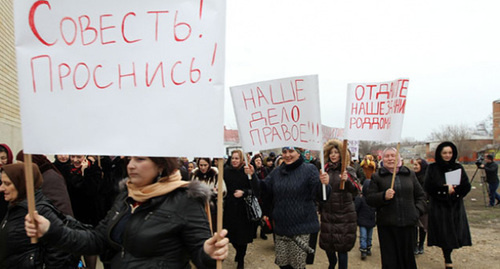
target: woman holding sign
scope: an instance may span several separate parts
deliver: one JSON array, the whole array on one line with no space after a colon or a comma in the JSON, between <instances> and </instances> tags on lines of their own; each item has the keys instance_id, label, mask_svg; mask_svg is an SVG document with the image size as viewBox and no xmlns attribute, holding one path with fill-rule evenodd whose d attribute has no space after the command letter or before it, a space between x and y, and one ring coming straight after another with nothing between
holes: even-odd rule
<instances>
[{"instance_id":1,"label":"woman holding sign","mask_svg":"<svg viewBox=\"0 0 500 269\"><path fill-rule=\"evenodd\" d=\"M126 190L119 194L112 208L98 226L89 230L74 230L63 225L60 220L50 221L35 213L36 224L26 215L26 234L31 237L43 237L44 241L61 248L91 255L106 251L115 252L111 262L111 268L121 269L134 268L189 268L190 260L199 268L215 268L215 260L222 260L227 257L228 241L225 237L227 230L212 236L204 207L210 195L210 189L198 182L187 182L181 180L177 158L147 157L131 157L127 167L129 177L126 182Z\"/></svg>"},{"instance_id":2,"label":"woman holding sign","mask_svg":"<svg viewBox=\"0 0 500 269\"><path fill-rule=\"evenodd\" d=\"M415 241L415 227L419 218L425 211L426 207L425 194L419 183L414 171L402 165L402 160L395 148L388 148L383 151L382 158L383 162L382 166L372 177L366 198L366 202L371 206L376 208L377 216L377 226L380 248L382 268L387 269L417 269L414 252ZM391 185L394 177L394 183L391 187Z\"/></svg>"},{"instance_id":3,"label":"woman holding sign","mask_svg":"<svg viewBox=\"0 0 500 269\"><path fill-rule=\"evenodd\" d=\"M334 269L338 261L339 269L348 269L348 253L354 246L356 240L357 222L357 216L354 201L360 190L359 189L354 168L348 167L347 171L341 171L342 163L341 152L343 152L343 145L341 141L333 139L327 142L324 146L324 157L327 161L325 165L325 171L328 173L330 180L329 184L332 189L330 197L326 203L320 205L321 223L320 246L326 253L330 264L329 268ZM340 188L341 182L344 182L344 189ZM350 156L346 160L350 162Z\"/></svg>"},{"instance_id":4,"label":"woman holding sign","mask_svg":"<svg viewBox=\"0 0 500 269\"><path fill-rule=\"evenodd\" d=\"M7 214L0 224L0 268L12 268L25 269L39 268L58 269L75 268L77 264L77 260L71 255L55 248L42 241L35 244L31 243L24 230L24 219L28 211L27 193L24 164L20 163L4 165L0 169L2 175L1 178L0 193L5 194L5 201L9 203ZM57 220L58 218L49 204L48 198L44 196L41 190L43 180L42 175L37 165L32 164L33 176L33 185L35 192L36 210L41 214L52 220Z\"/></svg>"},{"instance_id":5,"label":"woman holding sign","mask_svg":"<svg viewBox=\"0 0 500 269\"><path fill-rule=\"evenodd\" d=\"M466 213L463 200L470 190L471 186L467 175L462 165L456 162L458 154L456 146L450 142L443 142L436 147L435 156L436 162L429 165L425 179L424 187L430 199L429 209L428 230L428 246L437 246L442 248L446 268L453 268L451 256L452 250L465 246L471 246L471 237ZM454 171L459 175L453 180L447 173Z\"/></svg>"}]
</instances>

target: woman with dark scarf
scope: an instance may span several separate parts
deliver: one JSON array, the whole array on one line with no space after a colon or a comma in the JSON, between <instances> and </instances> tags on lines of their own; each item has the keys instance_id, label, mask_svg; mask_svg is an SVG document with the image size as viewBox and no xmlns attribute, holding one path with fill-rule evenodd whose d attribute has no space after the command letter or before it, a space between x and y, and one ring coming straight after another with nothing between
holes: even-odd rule
<instances>
[{"instance_id":1,"label":"woman with dark scarf","mask_svg":"<svg viewBox=\"0 0 500 269\"><path fill-rule=\"evenodd\" d=\"M101 253L107 250L114 253L111 263L111 268L121 269L144 268L191 268L190 261L198 268L215 268L215 260L222 260L227 257L228 241L225 237L227 230L212 236L204 208L209 196L209 189L198 182L182 181L177 159L158 157L131 157L127 166L128 176L126 183L126 191L121 192L106 217L95 229L83 230L74 230L65 226L59 221L49 221L35 213L36 226L28 215L26 222L26 234L31 237L42 237L43 241L62 248L91 255Z\"/></svg>"},{"instance_id":2,"label":"woman with dark scarf","mask_svg":"<svg viewBox=\"0 0 500 269\"><path fill-rule=\"evenodd\" d=\"M77 260L70 254L56 249L43 241L32 244L24 229L24 222L28 209L26 195L26 185L24 164L20 163L10 164L1 167L2 173L2 183L0 186L0 192L5 194L5 199L9 204L7 213L0 225L0 268L32 269L37 268L58 269L75 268ZM52 221L57 221L58 217L50 206L49 201L43 194L40 189L43 181L42 175L36 164L32 164L33 176L33 181L35 192L36 209L40 215L44 216Z\"/></svg>"},{"instance_id":3,"label":"woman with dark scarf","mask_svg":"<svg viewBox=\"0 0 500 269\"><path fill-rule=\"evenodd\" d=\"M414 252L415 255L424 254L424 244L427 232L428 222L428 213L425 213L420 217L418 224L416 228L416 244ZM424 188L424 180L428 165L428 164L423 158L418 158L413 161L414 171L421 186ZM426 204L428 207L428 198L426 193ZM427 206L425 211L427 212Z\"/></svg>"},{"instance_id":4,"label":"woman with dark scarf","mask_svg":"<svg viewBox=\"0 0 500 269\"><path fill-rule=\"evenodd\" d=\"M343 146L341 141L333 139L324 144L324 157L327 162L325 165L325 170L328 174L330 179L331 192L328 201L320 206L321 222L320 247L325 250L329 261L329 269L334 269L337 263L339 264L339 269L348 269L348 252L355 246L357 227L357 215L354 200L360 191L359 183L357 181L355 170L350 166L343 174L341 170L342 163L341 152L343 152ZM342 182L344 183L344 189L339 189Z\"/></svg>"},{"instance_id":5,"label":"woman with dark scarf","mask_svg":"<svg viewBox=\"0 0 500 269\"><path fill-rule=\"evenodd\" d=\"M65 180L55 166L47 159L45 155L40 155L32 154L32 162L38 165L39 168L44 180L41 188L42 192L54 205L58 209L63 213L67 215L74 216ZM24 162L24 155L22 149L16 156L16 161Z\"/></svg>"},{"instance_id":6,"label":"woman with dark scarf","mask_svg":"<svg viewBox=\"0 0 500 269\"><path fill-rule=\"evenodd\" d=\"M271 215L274 222L275 244L276 257L275 262L281 268L292 269L290 268L300 269L306 267L306 262L307 254L314 251L309 245L310 235L318 232L320 227L317 214L316 205L316 201L322 201L322 184L328 184L329 178L328 173L319 174L318 170L314 165L306 163L296 147L284 147L282 150L282 158L285 162L280 166L275 168L265 179L260 181L262 196L265 207L263 211L266 216ZM330 185L326 185L326 191L329 196L331 189Z\"/></svg>"},{"instance_id":7,"label":"woman with dark scarf","mask_svg":"<svg viewBox=\"0 0 500 269\"><path fill-rule=\"evenodd\" d=\"M13 155L11 150L10 147L5 144L0 144L0 169L3 165L12 164L13 159ZM7 203L4 199L4 194L2 191L0 194L0 220L1 218L2 220L7 212L8 201Z\"/></svg>"},{"instance_id":8,"label":"woman with dark scarf","mask_svg":"<svg viewBox=\"0 0 500 269\"><path fill-rule=\"evenodd\" d=\"M54 165L64 178L67 182L70 179L71 175L71 166L70 155L65 155L59 154L61 155L54 155L55 159L53 163Z\"/></svg>"},{"instance_id":9,"label":"woman with dark scarf","mask_svg":"<svg viewBox=\"0 0 500 269\"><path fill-rule=\"evenodd\" d=\"M424 187L430 198L428 226L428 246L437 246L442 248L446 268L453 268L451 256L453 249L457 249L463 246L472 246L470 231L463 201L464 197L469 193L471 186L467 175L462 165L457 163L458 153L456 146L451 142L446 141L438 145L435 152L435 158L436 162L429 165L425 178ZM460 185L447 184L446 177L446 172L460 170Z\"/></svg>"},{"instance_id":10,"label":"woman with dark scarf","mask_svg":"<svg viewBox=\"0 0 500 269\"><path fill-rule=\"evenodd\" d=\"M366 198L366 202L371 206L376 208L377 215L376 219L380 248L382 267L384 269L417 269L414 253L415 241L415 227L419 218L425 211L426 205L425 198L425 194L413 170L402 165L402 160L399 155L397 159L397 150L393 148L386 148L383 153L383 162L382 167L373 174ZM391 186L394 172L395 171L394 186Z\"/></svg>"}]
</instances>

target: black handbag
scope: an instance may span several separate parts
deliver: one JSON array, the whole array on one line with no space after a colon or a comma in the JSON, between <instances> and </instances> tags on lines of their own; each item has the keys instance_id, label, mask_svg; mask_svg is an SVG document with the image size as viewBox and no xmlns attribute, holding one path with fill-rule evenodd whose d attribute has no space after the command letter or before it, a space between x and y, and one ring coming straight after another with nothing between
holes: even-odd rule
<instances>
[{"instance_id":1,"label":"black handbag","mask_svg":"<svg viewBox=\"0 0 500 269\"><path fill-rule=\"evenodd\" d=\"M250 194L243 198L246 204L246 206L247 216L249 220L255 222L259 221L262 217L262 211L256 196Z\"/></svg>"}]
</instances>

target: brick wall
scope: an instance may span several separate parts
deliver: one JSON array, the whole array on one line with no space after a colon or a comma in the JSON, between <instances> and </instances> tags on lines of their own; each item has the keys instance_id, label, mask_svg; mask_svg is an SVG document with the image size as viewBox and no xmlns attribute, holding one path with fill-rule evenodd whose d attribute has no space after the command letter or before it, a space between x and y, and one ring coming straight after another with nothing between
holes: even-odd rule
<instances>
[{"instance_id":1,"label":"brick wall","mask_svg":"<svg viewBox=\"0 0 500 269\"><path fill-rule=\"evenodd\" d=\"M8 144L14 152L20 150L22 142L21 139L21 124L19 108L19 100L17 84L17 75L14 42L13 2L15 0L0 0L0 142Z\"/></svg>"}]
</instances>

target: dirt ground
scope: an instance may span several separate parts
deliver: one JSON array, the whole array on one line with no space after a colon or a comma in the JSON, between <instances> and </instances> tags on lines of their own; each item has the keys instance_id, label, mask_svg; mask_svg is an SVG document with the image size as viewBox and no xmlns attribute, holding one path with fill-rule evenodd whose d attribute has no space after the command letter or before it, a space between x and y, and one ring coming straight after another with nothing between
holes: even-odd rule
<instances>
[{"instance_id":1,"label":"dirt ground","mask_svg":"<svg viewBox=\"0 0 500 269\"><path fill-rule=\"evenodd\" d=\"M484 203L483 186L478 173L473 183L473 188L465 200L465 204L469 220L473 245L470 247L466 247L453 251L452 256L454 268L460 268L487 269L500 268L500 206L493 208L486 208ZM263 240L259 238L255 239L253 243L249 244L247 254L245 260L245 268L252 269L257 269L278 268L274 263L274 252L272 236L270 235L268 240ZM349 254L348 263L350 268L368 269L381 268L379 242L376 227L373 234L373 242L372 255L361 261L359 249L359 240ZM444 258L443 260L441 249L436 247L425 247L424 254L416 256L417 266L423 269L440 269L444 268ZM328 260L324 251L317 247L314 264L306 266L309 269L324 269L328 268ZM228 259L223 262L223 268L236 268L236 264L234 258L235 253L234 249L231 245ZM471 180L475 169L471 166L467 171Z\"/></svg>"}]
</instances>

